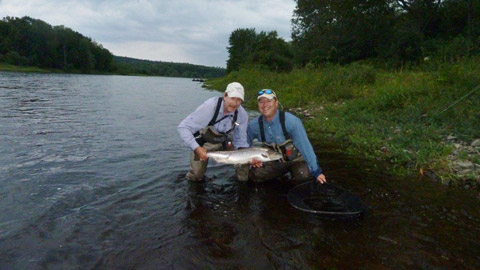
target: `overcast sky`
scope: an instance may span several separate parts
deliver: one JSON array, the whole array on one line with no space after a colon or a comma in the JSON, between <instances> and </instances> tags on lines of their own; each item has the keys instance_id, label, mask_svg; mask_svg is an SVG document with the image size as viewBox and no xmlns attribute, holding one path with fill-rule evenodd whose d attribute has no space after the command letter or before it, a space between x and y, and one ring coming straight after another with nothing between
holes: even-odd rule
<instances>
[{"instance_id":1,"label":"overcast sky","mask_svg":"<svg viewBox=\"0 0 480 270\"><path fill-rule=\"evenodd\" d=\"M163 61L189 63L209 66L226 67L228 39L232 31L239 28L254 28L258 31L277 31L280 37L290 41L291 20L295 4L294 0L248 0L244 1L224 0L86 0L0 0L0 15L2 19L7 16L16 17L29 16L36 19L40 19L53 26L62 25L91 38L102 45L115 55L158 61Z\"/></svg>"}]
</instances>

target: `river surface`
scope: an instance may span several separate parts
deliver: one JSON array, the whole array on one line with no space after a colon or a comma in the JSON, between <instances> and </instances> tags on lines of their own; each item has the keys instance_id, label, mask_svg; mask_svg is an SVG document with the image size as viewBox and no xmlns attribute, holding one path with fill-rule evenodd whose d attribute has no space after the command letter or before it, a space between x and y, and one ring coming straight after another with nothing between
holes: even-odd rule
<instances>
[{"instance_id":1,"label":"river surface","mask_svg":"<svg viewBox=\"0 0 480 270\"><path fill-rule=\"evenodd\" d=\"M205 100L221 93L204 90L201 85L188 79L116 76L27 74L0 72L0 269L480 269L480 202L475 192L446 187L422 178L393 179L382 166L355 159L330 146L315 143L317 155L329 181L358 195L368 207L364 217L356 220L335 220L304 213L290 206L286 196L292 185L283 181L258 185L236 183L232 166L212 165L207 172L208 180L202 183L190 183L182 177L187 172L189 152L177 135L176 127L181 120Z\"/></svg>"}]
</instances>

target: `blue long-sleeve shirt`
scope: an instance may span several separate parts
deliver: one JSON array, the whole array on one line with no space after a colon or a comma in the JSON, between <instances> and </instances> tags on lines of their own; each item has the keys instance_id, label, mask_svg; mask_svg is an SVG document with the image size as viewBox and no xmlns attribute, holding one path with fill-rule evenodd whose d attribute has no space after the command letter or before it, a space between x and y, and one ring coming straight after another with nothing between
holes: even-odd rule
<instances>
[{"instance_id":1,"label":"blue long-sleeve shirt","mask_svg":"<svg viewBox=\"0 0 480 270\"><path fill-rule=\"evenodd\" d=\"M316 178L322 173L322 169L319 167L317 159L312 146L307 136L304 126L299 118L285 111L285 124L287 132L291 138L295 146L303 156L312 175ZM263 116L263 120L265 139L265 143L273 143L280 144L286 141L286 139L283 134L282 128L279 117L279 111L278 109L273 119L269 123ZM248 143L252 146L254 138L261 142L261 137L260 128L257 117L248 123L247 133Z\"/></svg>"},{"instance_id":2,"label":"blue long-sleeve shirt","mask_svg":"<svg viewBox=\"0 0 480 270\"><path fill-rule=\"evenodd\" d=\"M218 97L214 97L207 100L181 122L177 128L179 134L185 145L193 151L199 146L194 137L193 134L201 129L206 128L215 113L218 100ZM233 140L234 149L241 147L248 147L246 131L248 123L248 115L245 109L239 105L236 123L240 124L234 129ZM224 101L222 101L216 121L227 115L229 116L214 125L215 130L219 132L228 132L232 127L232 123L235 112L226 114L224 112Z\"/></svg>"}]
</instances>

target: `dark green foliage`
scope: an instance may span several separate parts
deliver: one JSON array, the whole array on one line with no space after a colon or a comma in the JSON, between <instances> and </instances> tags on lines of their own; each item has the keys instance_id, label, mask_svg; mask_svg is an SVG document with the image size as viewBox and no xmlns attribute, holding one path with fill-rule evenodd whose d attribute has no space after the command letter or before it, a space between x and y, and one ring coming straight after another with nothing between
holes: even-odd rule
<instances>
[{"instance_id":1,"label":"dark green foliage","mask_svg":"<svg viewBox=\"0 0 480 270\"><path fill-rule=\"evenodd\" d=\"M29 61L29 60L27 57L21 56L15 51L9 51L9 52L2 56L0 56L0 61L8 64L15 65L25 66L28 65Z\"/></svg>"},{"instance_id":2,"label":"dark green foliage","mask_svg":"<svg viewBox=\"0 0 480 270\"><path fill-rule=\"evenodd\" d=\"M257 40L255 44L255 50L248 56L247 64L252 64L263 65L267 66L270 70L275 71L290 71L293 67L293 54L289 44L279 37L276 31L265 33L267 32L261 31L257 36Z\"/></svg>"},{"instance_id":3,"label":"dark green foliage","mask_svg":"<svg viewBox=\"0 0 480 270\"><path fill-rule=\"evenodd\" d=\"M90 39L68 28L61 26L54 27L40 20L27 17L20 18L6 17L0 21L0 53L1 57L0 61L9 64L29 66L35 66L43 68L51 68L62 69L66 71L80 71L85 73L96 72L107 72L113 70L112 61L113 55L107 50Z\"/></svg>"},{"instance_id":4,"label":"dark green foliage","mask_svg":"<svg viewBox=\"0 0 480 270\"><path fill-rule=\"evenodd\" d=\"M229 47L227 48L229 53L229 58L227 61L227 73L230 73L231 71L238 70L243 64L247 63L248 56L254 52L255 48L256 41L257 35L254 29L237 29L230 34L229 41Z\"/></svg>"},{"instance_id":5,"label":"dark green foliage","mask_svg":"<svg viewBox=\"0 0 480 270\"><path fill-rule=\"evenodd\" d=\"M244 66L263 66L273 71L290 71L293 67L293 53L289 44L279 37L276 31L256 33L255 29L238 29L230 34L228 51L229 53L229 58L227 62L227 73L237 70Z\"/></svg>"},{"instance_id":6,"label":"dark green foliage","mask_svg":"<svg viewBox=\"0 0 480 270\"><path fill-rule=\"evenodd\" d=\"M457 61L464 57L478 54L480 50L480 0L347 0L343 1L329 0L297 0L297 6L294 12L292 32L292 43L294 47L296 65L305 66L308 62L317 65L324 62L345 63L366 59L377 59L393 66L403 65L408 62L418 62L427 57L437 56L446 61Z\"/></svg>"},{"instance_id":7,"label":"dark green foliage","mask_svg":"<svg viewBox=\"0 0 480 270\"><path fill-rule=\"evenodd\" d=\"M384 46L389 43L392 30L393 7L387 1L379 0L362 1L354 0L341 1L331 0L298 0L294 13L292 33L293 43L295 48L297 64L304 65L310 62L315 64L326 62L348 63L356 60L369 58L377 55L377 48Z\"/></svg>"},{"instance_id":8,"label":"dark green foliage","mask_svg":"<svg viewBox=\"0 0 480 270\"><path fill-rule=\"evenodd\" d=\"M7 17L0 21L0 62L13 65L24 66L34 66L49 69L59 69L69 72L75 72L90 73L95 72L110 73L133 74L198 78L211 78L225 75L225 69L180 63L157 62L121 57L115 57L101 45L77 32L63 26L51 26L43 21L27 17L19 18Z\"/></svg>"}]
</instances>

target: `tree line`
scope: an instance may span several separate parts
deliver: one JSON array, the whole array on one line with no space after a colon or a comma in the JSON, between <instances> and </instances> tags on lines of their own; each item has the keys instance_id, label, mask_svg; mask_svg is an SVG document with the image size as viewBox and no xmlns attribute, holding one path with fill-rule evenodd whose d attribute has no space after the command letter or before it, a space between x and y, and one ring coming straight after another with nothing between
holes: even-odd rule
<instances>
[{"instance_id":1,"label":"tree line","mask_svg":"<svg viewBox=\"0 0 480 270\"><path fill-rule=\"evenodd\" d=\"M113 59L113 55L99 44L77 32L63 26L52 26L40 20L27 17L18 18L14 17L5 17L0 23L0 62L16 65L31 66L37 66L43 68L49 68L67 70L77 70L83 72L102 71L107 72L114 70Z\"/></svg>"},{"instance_id":2,"label":"tree line","mask_svg":"<svg viewBox=\"0 0 480 270\"><path fill-rule=\"evenodd\" d=\"M120 74L139 74L155 76L180 77L193 78L215 78L225 76L225 69L217 67L210 67L185 63L179 63L155 61L143 60L125 57L114 56L116 72Z\"/></svg>"},{"instance_id":3,"label":"tree line","mask_svg":"<svg viewBox=\"0 0 480 270\"><path fill-rule=\"evenodd\" d=\"M275 31L267 33L263 32L256 33L254 29L238 29L232 32L229 39L227 73L246 65L261 65L273 70L287 71L296 66L301 67L311 64L318 65L329 62L345 64L361 60L371 60L397 66L427 60L434 57L451 62L480 53L480 0L307 0L297 0L292 20L291 42L287 42L278 36Z\"/></svg>"},{"instance_id":4,"label":"tree line","mask_svg":"<svg viewBox=\"0 0 480 270\"><path fill-rule=\"evenodd\" d=\"M26 16L21 18L13 17L6 17L0 20L0 63L23 66L35 66L48 69L59 69L68 72L97 73L137 74L164 76L203 78L219 77L225 75L225 68L211 67L181 63L142 60L115 56L108 50L93 40L64 26L52 26L41 20Z\"/></svg>"}]
</instances>

